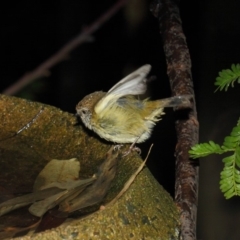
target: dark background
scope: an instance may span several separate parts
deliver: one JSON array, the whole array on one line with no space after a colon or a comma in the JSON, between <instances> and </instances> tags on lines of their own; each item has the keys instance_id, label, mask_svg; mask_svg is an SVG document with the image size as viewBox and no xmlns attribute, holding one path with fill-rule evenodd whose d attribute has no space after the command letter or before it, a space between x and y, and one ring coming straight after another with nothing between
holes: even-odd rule
<instances>
[{"instance_id":1,"label":"dark background","mask_svg":"<svg viewBox=\"0 0 240 240\"><path fill-rule=\"evenodd\" d=\"M149 84L149 94L153 100L171 96L169 84L166 73L166 65L161 43L158 27L158 21L150 14L147 0L129 0L129 4L93 34L94 41L80 46L70 54L69 58L52 68L50 77L39 79L15 95L52 105L75 114L75 106L85 95L98 90L108 90L125 75L141 65L148 63L152 65L152 74L157 76L157 80ZM180 7L183 25L191 55L193 65L192 70L196 96L200 126L200 142L213 140L221 144L225 135L229 134L239 117L240 86L236 84L235 88L231 88L226 92L215 92L214 81L219 71L230 67L232 63L240 63L240 34L239 30L240 18L239 10L240 6L240 1L208 0L210 1L181 1ZM0 91L4 90L27 72L31 71L61 48L67 42L80 33L82 29L90 24L108 9L115 1L60 1L50 1L46 4L40 1L5 2L0 11L1 25L0 40L1 72ZM240 198L236 197L230 200L225 200L219 189L219 175L222 168L221 157L216 156L201 159L198 219L198 239L210 240L215 239L239 239ZM144 157L152 141L154 145L148 164L152 173L172 196L174 192L174 150L176 140L172 110L167 110L167 114L155 128L152 138L140 146Z\"/></svg>"}]
</instances>

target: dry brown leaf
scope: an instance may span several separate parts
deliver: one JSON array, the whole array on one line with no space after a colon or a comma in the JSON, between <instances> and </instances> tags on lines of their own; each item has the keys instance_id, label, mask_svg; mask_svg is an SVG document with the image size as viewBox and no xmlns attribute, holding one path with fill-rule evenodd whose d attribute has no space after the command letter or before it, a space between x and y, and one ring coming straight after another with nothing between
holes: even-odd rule
<instances>
[{"instance_id":1,"label":"dry brown leaf","mask_svg":"<svg viewBox=\"0 0 240 240\"><path fill-rule=\"evenodd\" d=\"M57 185L60 190L61 188L61 192L46 198L44 200L33 203L29 208L30 213L38 217L42 217L48 210L53 208L63 201L67 198L71 198L76 196L80 193L89 185L93 183L96 179L97 178L92 178L88 179L82 180L71 181L64 183L51 183L50 185Z\"/></svg>"},{"instance_id":2,"label":"dry brown leaf","mask_svg":"<svg viewBox=\"0 0 240 240\"><path fill-rule=\"evenodd\" d=\"M46 188L45 186L54 182L60 182L58 183L69 181L67 180L79 179L80 163L76 158L72 158L72 159L65 160L61 160L53 159L45 166L39 174L35 181L33 189L34 191Z\"/></svg>"},{"instance_id":3,"label":"dry brown leaf","mask_svg":"<svg viewBox=\"0 0 240 240\"><path fill-rule=\"evenodd\" d=\"M73 212L80 209L100 203L105 196L106 194L109 189L111 183L115 176L117 167L117 161L119 157L119 155L118 151L115 151L113 145L108 152L105 160L101 165L99 168L97 175L97 179L95 182L79 195L73 199L69 199L65 201L59 205L59 210L65 212Z\"/></svg>"}]
</instances>

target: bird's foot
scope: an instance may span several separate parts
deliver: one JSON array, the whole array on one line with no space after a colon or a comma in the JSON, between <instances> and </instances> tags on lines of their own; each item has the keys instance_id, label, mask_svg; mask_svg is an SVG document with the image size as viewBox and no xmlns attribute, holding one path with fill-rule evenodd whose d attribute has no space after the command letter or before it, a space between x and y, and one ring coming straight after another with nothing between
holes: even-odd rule
<instances>
[{"instance_id":1,"label":"bird's foot","mask_svg":"<svg viewBox=\"0 0 240 240\"><path fill-rule=\"evenodd\" d=\"M141 150L140 148L135 146L136 142L132 143L127 151L123 153L123 157L127 156L129 154L134 151L135 153L136 151L139 155L141 154ZM113 151L118 151L125 145L121 144L116 144L118 145L115 145L113 149L115 150Z\"/></svg>"},{"instance_id":2,"label":"bird's foot","mask_svg":"<svg viewBox=\"0 0 240 240\"><path fill-rule=\"evenodd\" d=\"M135 152L137 152L140 156L141 152L141 149L140 148L135 146L135 143L131 145L127 151L123 153L123 157L127 156L129 154L134 151Z\"/></svg>"},{"instance_id":3,"label":"bird's foot","mask_svg":"<svg viewBox=\"0 0 240 240\"><path fill-rule=\"evenodd\" d=\"M123 146L123 144L119 144L115 145L113 149L115 150L113 151L119 151Z\"/></svg>"}]
</instances>

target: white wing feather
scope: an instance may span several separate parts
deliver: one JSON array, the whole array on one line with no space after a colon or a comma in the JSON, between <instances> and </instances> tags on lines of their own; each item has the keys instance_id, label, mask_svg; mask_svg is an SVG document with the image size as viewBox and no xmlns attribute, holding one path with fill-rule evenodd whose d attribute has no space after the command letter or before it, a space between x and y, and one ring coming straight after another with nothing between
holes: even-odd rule
<instances>
[{"instance_id":1,"label":"white wing feather","mask_svg":"<svg viewBox=\"0 0 240 240\"><path fill-rule=\"evenodd\" d=\"M120 98L123 96L130 95L139 95L144 94L147 88L146 83L146 77L150 71L151 69L151 65L147 64L139 68L138 69L121 80L111 88L103 98L96 104L95 108L94 108L96 113L100 113L102 111L107 107L111 107L109 106L114 103Z\"/></svg>"}]
</instances>

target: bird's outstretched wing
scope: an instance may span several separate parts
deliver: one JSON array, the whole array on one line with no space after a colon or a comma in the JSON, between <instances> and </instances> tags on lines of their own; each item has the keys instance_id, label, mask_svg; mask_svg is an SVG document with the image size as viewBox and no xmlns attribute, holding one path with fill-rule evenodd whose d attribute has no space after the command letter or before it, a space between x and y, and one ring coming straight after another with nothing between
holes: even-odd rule
<instances>
[{"instance_id":1,"label":"bird's outstretched wing","mask_svg":"<svg viewBox=\"0 0 240 240\"><path fill-rule=\"evenodd\" d=\"M94 109L97 114L100 114L102 111L116 103L117 100L122 97L128 95L139 95L144 94L147 88L146 82L147 82L146 76L147 76L151 69L151 65L147 64L139 68L135 71L125 77L112 87L107 93L96 105Z\"/></svg>"}]
</instances>

